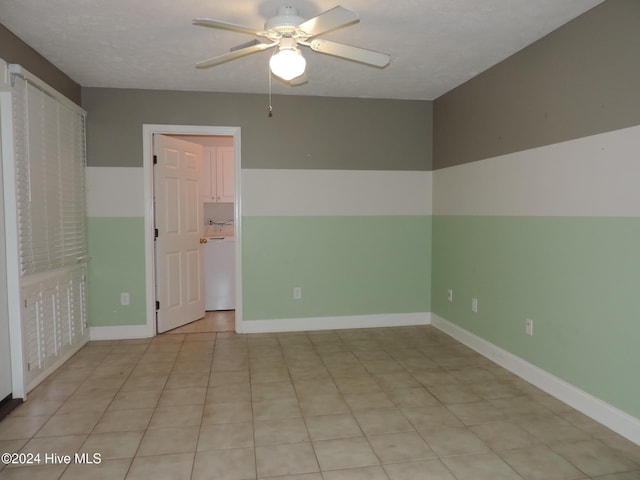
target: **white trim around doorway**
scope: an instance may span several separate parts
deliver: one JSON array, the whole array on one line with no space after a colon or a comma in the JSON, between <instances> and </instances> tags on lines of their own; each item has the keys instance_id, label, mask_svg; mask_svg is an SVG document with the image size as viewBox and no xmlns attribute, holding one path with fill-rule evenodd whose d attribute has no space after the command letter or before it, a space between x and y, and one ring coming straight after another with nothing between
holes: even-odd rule
<instances>
[{"instance_id":1,"label":"white trim around doorway","mask_svg":"<svg viewBox=\"0 0 640 480\"><path fill-rule=\"evenodd\" d=\"M151 337L156 335L155 306L156 297L155 292L154 233L153 170L153 134L202 135L233 136L234 149L234 173L235 191L234 208L235 248L235 270L236 292L235 327L236 333L244 333L242 310L242 297L241 218L242 209L241 174L241 127L212 126L174 125L154 124L143 124L143 163L145 210L145 271L146 305L147 316L146 327L147 335Z\"/></svg>"}]
</instances>

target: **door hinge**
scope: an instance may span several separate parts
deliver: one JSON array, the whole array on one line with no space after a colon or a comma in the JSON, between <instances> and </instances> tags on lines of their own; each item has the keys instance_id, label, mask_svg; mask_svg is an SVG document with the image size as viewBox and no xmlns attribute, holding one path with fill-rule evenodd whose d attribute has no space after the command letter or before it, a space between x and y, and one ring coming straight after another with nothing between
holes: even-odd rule
<instances>
[{"instance_id":1,"label":"door hinge","mask_svg":"<svg viewBox=\"0 0 640 480\"><path fill-rule=\"evenodd\" d=\"M158 161L157 155L153 155L153 164L156 165Z\"/></svg>"},{"instance_id":2,"label":"door hinge","mask_svg":"<svg viewBox=\"0 0 640 480\"><path fill-rule=\"evenodd\" d=\"M158 238L159 234L159 232L157 228L155 228L154 231L154 238Z\"/></svg>"},{"instance_id":3,"label":"door hinge","mask_svg":"<svg viewBox=\"0 0 640 480\"><path fill-rule=\"evenodd\" d=\"M158 301L156 301L156 310L159 310L160 308L160 302Z\"/></svg>"}]
</instances>

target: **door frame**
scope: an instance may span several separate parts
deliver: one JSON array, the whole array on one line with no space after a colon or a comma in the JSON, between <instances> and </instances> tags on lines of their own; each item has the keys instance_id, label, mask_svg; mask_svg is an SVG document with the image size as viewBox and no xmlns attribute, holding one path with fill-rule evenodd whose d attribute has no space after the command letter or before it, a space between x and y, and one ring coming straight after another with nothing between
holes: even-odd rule
<instances>
[{"instance_id":1,"label":"door frame","mask_svg":"<svg viewBox=\"0 0 640 480\"><path fill-rule=\"evenodd\" d=\"M237 333L243 333L242 298L242 263L241 220L242 216L241 171L241 127L150 124L143 124L143 163L145 211L144 219L145 231L145 278L147 319L146 323L148 337L156 336L157 332L155 309L156 295L155 268L154 211L153 190L153 134L182 135L232 136L234 149L234 181L235 185L234 202L235 258L235 329Z\"/></svg>"}]
</instances>

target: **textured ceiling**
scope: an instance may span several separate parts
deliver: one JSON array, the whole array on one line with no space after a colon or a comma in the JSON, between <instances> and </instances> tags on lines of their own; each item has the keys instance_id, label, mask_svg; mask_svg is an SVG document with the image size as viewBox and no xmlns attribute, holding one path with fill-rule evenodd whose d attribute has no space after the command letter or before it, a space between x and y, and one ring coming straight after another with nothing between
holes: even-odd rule
<instances>
[{"instance_id":1,"label":"textured ceiling","mask_svg":"<svg viewBox=\"0 0 640 480\"><path fill-rule=\"evenodd\" d=\"M266 0L259 2L238 0L0 0L0 22L82 86L257 93L267 93L269 85L268 61L271 50L254 54L205 70L193 68L197 62L225 53L232 47L253 39L251 35L194 26L190 24L195 17L209 17L258 29L284 4L297 6L301 17L310 18L338 4L357 13L361 19L359 23L325 34L322 38L389 53L392 62L383 70L302 49L307 61L308 84L293 87L273 79L273 93L280 94L408 99L434 99L511 55L604 0L344 0Z\"/></svg>"}]
</instances>

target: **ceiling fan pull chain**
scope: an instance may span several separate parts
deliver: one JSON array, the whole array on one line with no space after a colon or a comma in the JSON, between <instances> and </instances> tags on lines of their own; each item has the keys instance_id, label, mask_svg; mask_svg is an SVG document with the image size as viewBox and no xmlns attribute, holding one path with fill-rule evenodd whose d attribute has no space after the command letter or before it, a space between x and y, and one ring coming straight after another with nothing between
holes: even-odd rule
<instances>
[{"instance_id":1,"label":"ceiling fan pull chain","mask_svg":"<svg viewBox=\"0 0 640 480\"><path fill-rule=\"evenodd\" d=\"M269 105L268 116L269 118L273 117L272 108L272 76L270 68L267 69L268 73L269 94L268 101Z\"/></svg>"}]
</instances>

